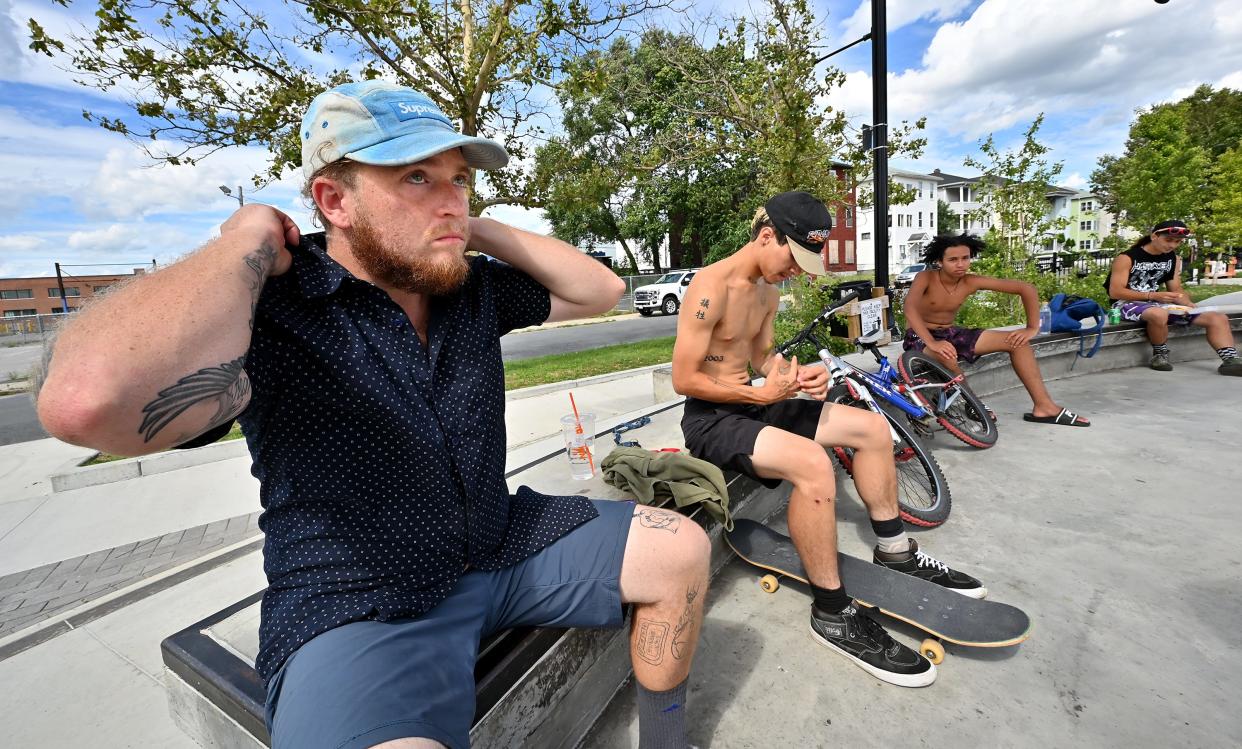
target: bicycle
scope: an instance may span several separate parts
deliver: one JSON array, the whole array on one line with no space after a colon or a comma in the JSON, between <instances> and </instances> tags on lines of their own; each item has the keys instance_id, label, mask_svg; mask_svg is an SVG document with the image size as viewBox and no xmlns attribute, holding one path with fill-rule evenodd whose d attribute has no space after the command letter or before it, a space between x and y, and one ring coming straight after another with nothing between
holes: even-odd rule
<instances>
[{"instance_id":1,"label":"bicycle","mask_svg":"<svg viewBox=\"0 0 1242 749\"><path fill-rule=\"evenodd\" d=\"M816 335L816 330L825 325L833 314L858 297L858 292L850 292L839 303L823 311L803 329L776 349L784 356L803 343L813 344L829 373L831 382L829 398L834 402L865 408L883 415L888 422L893 442L893 453L897 471L899 513L906 522L923 527L937 527L947 520L951 507L951 497L947 482L938 464L911 427L911 422L890 411L894 408L900 409L901 414L913 418L935 418L930 407L912 400L874 375L857 368L831 353ZM833 447L834 456L852 477L853 453L851 448ZM874 344L883 332L878 331L871 336L859 338L860 345ZM889 378L896 378L886 360L881 367L887 366ZM884 400L888 407L881 406L873 392Z\"/></svg>"},{"instance_id":2,"label":"bicycle","mask_svg":"<svg viewBox=\"0 0 1242 749\"><path fill-rule=\"evenodd\" d=\"M880 351L876 342L882 334L878 332L870 336L857 339L853 342L873 355L881 369L873 373L843 363L868 380L887 403L904 412L921 436L934 439L934 422L938 424L958 440L977 449L986 449L995 444L999 436L995 417L967 385L963 375L952 373L937 360L922 351L905 351L899 358L895 369ZM823 325L827 317L848 303L844 302L820 314L811 325ZM852 300L856 292L846 296Z\"/></svg>"}]
</instances>

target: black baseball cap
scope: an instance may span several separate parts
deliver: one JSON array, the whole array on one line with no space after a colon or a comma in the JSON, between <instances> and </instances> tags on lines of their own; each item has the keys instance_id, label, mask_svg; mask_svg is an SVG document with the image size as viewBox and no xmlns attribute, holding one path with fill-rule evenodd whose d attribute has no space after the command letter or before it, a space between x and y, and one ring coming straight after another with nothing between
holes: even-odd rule
<instances>
[{"instance_id":1,"label":"black baseball cap","mask_svg":"<svg viewBox=\"0 0 1242 749\"><path fill-rule=\"evenodd\" d=\"M764 206L767 218L776 229L786 237L795 261L805 271L813 275L823 275L827 272L823 263L822 252L832 227L832 217L827 207L819 200L809 193L801 191L790 191L773 196Z\"/></svg>"},{"instance_id":2,"label":"black baseball cap","mask_svg":"<svg viewBox=\"0 0 1242 749\"><path fill-rule=\"evenodd\" d=\"M1153 234L1166 232L1185 236L1190 233L1186 224L1180 220L1169 220L1158 223L1154 226L1150 233Z\"/></svg>"}]
</instances>

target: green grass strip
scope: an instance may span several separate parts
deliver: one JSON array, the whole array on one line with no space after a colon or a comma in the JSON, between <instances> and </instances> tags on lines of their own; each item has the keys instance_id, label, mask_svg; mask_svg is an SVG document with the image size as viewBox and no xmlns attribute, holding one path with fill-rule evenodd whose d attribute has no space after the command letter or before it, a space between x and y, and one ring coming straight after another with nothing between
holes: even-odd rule
<instances>
[{"instance_id":1,"label":"green grass strip","mask_svg":"<svg viewBox=\"0 0 1242 749\"><path fill-rule=\"evenodd\" d=\"M671 358L675 335L632 343L612 345L570 353L555 354L505 363L505 386L507 390L578 379L668 362Z\"/></svg>"}]
</instances>

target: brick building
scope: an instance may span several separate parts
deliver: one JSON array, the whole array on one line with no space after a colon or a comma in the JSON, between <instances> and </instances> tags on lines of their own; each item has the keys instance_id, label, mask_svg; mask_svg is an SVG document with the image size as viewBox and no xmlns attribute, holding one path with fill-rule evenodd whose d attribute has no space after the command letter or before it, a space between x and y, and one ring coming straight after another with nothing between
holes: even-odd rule
<instances>
[{"instance_id":1,"label":"brick building","mask_svg":"<svg viewBox=\"0 0 1242 749\"><path fill-rule=\"evenodd\" d=\"M827 242L825 258L826 269L830 272L852 273L857 271L856 248L857 244L856 227L857 196L856 189L851 187L843 202L834 206L830 205L828 209L835 210L833 225ZM847 183L849 178L849 164L834 161L831 165L834 175L840 183Z\"/></svg>"},{"instance_id":2,"label":"brick building","mask_svg":"<svg viewBox=\"0 0 1242 749\"><path fill-rule=\"evenodd\" d=\"M0 279L0 318L8 318L63 313L60 289L55 276L44 277ZM64 275L65 301L71 312L95 295L114 283L132 278L136 275L146 272L146 268L135 268L131 274L107 275Z\"/></svg>"}]
</instances>

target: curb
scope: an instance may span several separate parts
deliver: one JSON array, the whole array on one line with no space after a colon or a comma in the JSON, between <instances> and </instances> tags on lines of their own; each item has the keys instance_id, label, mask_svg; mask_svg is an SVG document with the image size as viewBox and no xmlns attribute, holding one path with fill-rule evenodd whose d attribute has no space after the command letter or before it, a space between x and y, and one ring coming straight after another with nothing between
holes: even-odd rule
<instances>
[{"instance_id":1,"label":"curb","mask_svg":"<svg viewBox=\"0 0 1242 749\"><path fill-rule=\"evenodd\" d=\"M0 396L25 392L29 392L31 388L31 384L29 380L21 380L1 383L0 384Z\"/></svg>"},{"instance_id":2,"label":"curb","mask_svg":"<svg viewBox=\"0 0 1242 749\"><path fill-rule=\"evenodd\" d=\"M540 385L511 390L506 393L506 401L519 400L555 392L563 391L578 387L583 387L650 373L662 367L670 366L670 363L661 363L637 368L590 377Z\"/></svg>"},{"instance_id":3,"label":"curb","mask_svg":"<svg viewBox=\"0 0 1242 749\"><path fill-rule=\"evenodd\" d=\"M53 474L50 478L53 493L61 492L152 475L208 463L250 456L244 439L236 439L185 450L172 450L134 458L130 458L95 466L84 467L70 465Z\"/></svg>"},{"instance_id":4,"label":"curb","mask_svg":"<svg viewBox=\"0 0 1242 749\"><path fill-rule=\"evenodd\" d=\"M590 318L560 321L555 323L547 323L511 330L508 335L530 332L543 331L567 327L573 327L605 323L623 320L636 319L640 317L639 313L635 312L600 318Z\"/></svg>"}]
</instances>

